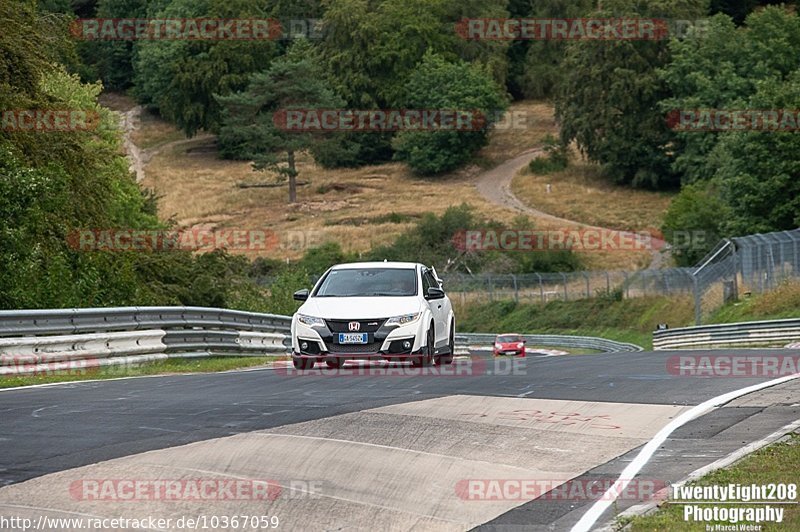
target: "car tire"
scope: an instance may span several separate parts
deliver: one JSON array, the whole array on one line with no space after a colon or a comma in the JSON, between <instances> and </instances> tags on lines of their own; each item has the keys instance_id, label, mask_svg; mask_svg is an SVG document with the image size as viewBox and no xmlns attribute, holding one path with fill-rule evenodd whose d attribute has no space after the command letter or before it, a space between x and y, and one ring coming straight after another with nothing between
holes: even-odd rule
<instances>
[{"instance_id":1,"label":"car tire","mask_svg":"<svg viewBox=\"0 0 800 532\"><path fill-rule=\"evenodd\" d=\"M436 357L435 361L437 365L447 365L452 364L454 356L455 345L454 336L454 325L451 321L451 325L448 345L450 352L448 355L443 355Z\"/></svg>"},{"instance_id":2,"label":"car tire","mask_svg":"<svg viewBox=\"0 0 800 532\"><path fill-rule=\"evenodd\" d=\"M427 337L427 351L426 355L423 359L423 365L428 366L434 364L435 354L435 331L432 325L429 329Z\"/></svg>"},{"instance_id":3,"label":"car tire","mask_svg":"<svg viewBox=\"0 0 800 532\"><path fill-rule=\"evenodd\" d=\"M421 356L412 358L412 367L421 367L429 365L434 361L434 354L435 350L434 343L435 336L433 327L431 326L428 331L426 341L426 346L425 353Z\"/></svg>"},{"instance_id":4,"label":"car tire","mask_svg":"<svg viewBox=\"0 0 800 532\"><path fill-rule=\"evenodd\" d=\"M331 360L326 360L326 364L328 368L333 369L339 369L343 367L344 363L344 359L338 358Z\"/></svg>"}]
</instances>

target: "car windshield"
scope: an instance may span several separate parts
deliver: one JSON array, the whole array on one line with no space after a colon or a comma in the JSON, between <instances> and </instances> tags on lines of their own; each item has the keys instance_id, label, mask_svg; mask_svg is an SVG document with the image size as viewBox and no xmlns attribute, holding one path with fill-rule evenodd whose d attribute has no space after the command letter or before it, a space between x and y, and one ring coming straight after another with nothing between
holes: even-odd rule
<instances>
[{"instance_id":1,"label":"car windshield","mask_svg":"<svg viewBox=\"0 0 800 532\"><path fill-rule=\"evenodd\" d=\"M508 343L521 342L522 340L523 339L519 336L515 335L503 335L505 336L501 336L497 337L497 342L502 343Z\"/></svg>"},{"instance_id":2,"label":"car windshield","mask_svg":"<svg viewBox=\"0 0 800 532\"><path fill-rule=\"evenodd\" d=\"M414 269L384 268L365 268L361 269L343 269L331 270L325 278L315 293L315 297L404 297L416 295L417 291L416 273Z\"/></svg>"}]
</instances>

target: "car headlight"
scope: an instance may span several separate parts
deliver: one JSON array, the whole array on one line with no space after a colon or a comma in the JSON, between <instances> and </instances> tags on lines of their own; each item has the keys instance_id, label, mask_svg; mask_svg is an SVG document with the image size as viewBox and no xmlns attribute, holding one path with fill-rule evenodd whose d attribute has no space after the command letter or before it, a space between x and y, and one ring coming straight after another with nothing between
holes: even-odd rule
<instances>
[{"instance_id":1,"label":"car headlight","mask_svg":"<svg viewBox=\"0 0 800 532\"><path fill-rule=\"evenodd\" d=\"M524 343L518 343L517 346L517 348L522 349L524 347Z\"/></svg>"},{"instance_id":2,"label":"car headlight","mask_svg":"<svg viewBox=\"0 0 800 532\"><path fill-rule=\"evenodd\" d=\"M318 326L325 326L325 321L321 318L314 317L302 314L298 314L297 317L299 322L311 327Z\"/></svg>"},{"instance_id":3,"label":"car headlight","mask_svg":"<svg viewBox=\"0 0 800 532\"><path fill-rule=\"evenodd\" d=\"M498 350L502 348L502 344L498 343L495 343L495 349L499 349Z\"/></svg>"},{"instance_id":4,"label":"car headlight","mask_svg":"<svg viewBox=\"0 0 800 532\"><path fill-rule=\"evenodd\" d=\"M386 321L386 325L400 325L400 326L415 322L415 321L419 320L422 314L421 311L417 313L404 315L390 318Z\"/></svg>"}]
</instances>

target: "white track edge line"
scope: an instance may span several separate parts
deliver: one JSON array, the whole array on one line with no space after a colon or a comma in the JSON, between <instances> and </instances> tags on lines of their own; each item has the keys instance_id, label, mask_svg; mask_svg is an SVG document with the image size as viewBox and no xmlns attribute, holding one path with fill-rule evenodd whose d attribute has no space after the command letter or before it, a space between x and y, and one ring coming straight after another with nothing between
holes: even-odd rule
<instances>
[{"instance_id":1,"label":"white track edge line","mask_svg":"<svg viewBox=\"0 0 800 532\"><path fill-rule=\"evenodd\" d=\"M660 446L673 432L687 423L704 414L741 396L799 378L800 374L795 374L730 392L713 398L695 406L677 417L663 428L646 444L635 458L622 472L615 483L607 490L600 500L596 501L592 506L571 529L571 532L588 532L598 520L615 502L631 481L656 452Z\"/></svg>"},{"instance_id":2,"label":"white track edge line","mask_svg":"<svg viewBox=\"0 0 800 532\"><path fill-rule=\"evenodd\" d=\"M757 451L781 440L790 434L800 429L800 419L784 426L776 431L761 439L743 446L727 455L690 473L687 477L676 483L671 485L673 489L687 484L715 471L729 466ZM658 501L654 501L632 507L620 514L620 517L634 517L646 514L658 506ZM615 530L611 525L604 525L599 532L611 532Z\"/></svg>"}]
</instances>

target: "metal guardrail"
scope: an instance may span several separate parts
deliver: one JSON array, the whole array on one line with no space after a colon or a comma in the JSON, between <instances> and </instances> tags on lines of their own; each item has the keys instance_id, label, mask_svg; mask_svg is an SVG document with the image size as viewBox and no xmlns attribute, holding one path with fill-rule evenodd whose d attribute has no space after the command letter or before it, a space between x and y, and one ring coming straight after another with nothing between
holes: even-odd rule
<instances>
[{"instance_id":1,"label":"metal guardrail","mask_svg":"<svg viewBox=\"0 0 800 532\"><path fill-rule=\"evenodd\" d=\"M0 337L63 334L74 334L92 332L130 331L149 329L200 328L269 332L289 332L291 318L284 316L223 309L199 307L119 307L117 308L82 308L47 310L24 310L0 311Z\"/></svg>"},{"instance_id":2,"label":"metal guardrail","mask_svg":"<svg viewBox=\"0 0 800 532\"><path fill-rule=\"evenodd\" d=\"M791 342L800 341L800 319L777 320L701 326L654 331L653 345L655 350L662 350L705 347L711 348L720 347L774 346L782 347Z\"/></svg>"},{"instance_id":3,"label":"metal guardrail","mask_svg":"<svg viewBox=\"0 0 800 532\"><path fill-rule=\"evenodd\" d=\"M555 347L586 349L596 350L602 352L635 352L644 350L641 346L594 337L557 335L522 335L526 340L528 344ZM468 333L456 336L456 346L466 346L492 345L497 335L491 334L478 334Z\"/></svg>"},{"instance_id":4,"label":"metal guardrail","mask_svg":"<svg viewBox=\"0 0 800 532\"><path fill-rule=\"evenodd\" d=\"M0 311L0 375L42 373L105 366L142 363L169 358L232 354L258 356L289 353L287 335L291 318L284 316L200 307L127 307L111 308Z\"/></svg>"}]
</instances>

